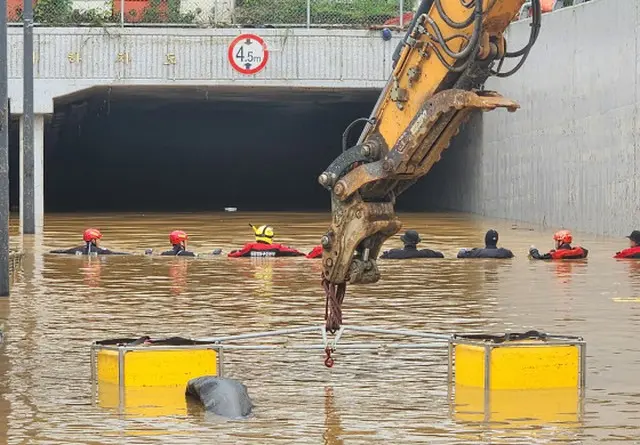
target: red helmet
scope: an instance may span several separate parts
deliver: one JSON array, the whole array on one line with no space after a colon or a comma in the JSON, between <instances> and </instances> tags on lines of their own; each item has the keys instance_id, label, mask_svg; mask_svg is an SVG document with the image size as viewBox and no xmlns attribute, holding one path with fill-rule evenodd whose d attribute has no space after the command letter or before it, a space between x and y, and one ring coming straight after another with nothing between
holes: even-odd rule
<instances>
[{"instance_id":1,"label":"red helmet","mask_svg":"<svg viewBox=\"0 0 640 445\"><path fill-rule=\"evenodd\" d=\"M91 242L95 240L103 238L101 232L97 229L93 228L89 228L84 231L83 236L83 240L86 242Z\"/></svg>"},{"instance_id":2,"label":"red helmet","mask_svg":"<svg viewBox=\"0 0 640 445\"><path fill-rule=\"evenodd\" d=\"M562 230L557 232L556 232L553 237L555 241L559 241L563 243L571 243L572 241L572 235L570 231L566 230Z\"/></svg>"},{"instance_id":3,"label":"red helmet","mask_svg":"<svg viewBox=\"0 0 640 445\"><path fill-rule=\"evenodd\" d=\"M176 231L171 232L169 236L170 243L173 245L179 244L183 242L186 242L188 238L187 234L183 231L176 230Z\"/></svg>"}]
</instances>

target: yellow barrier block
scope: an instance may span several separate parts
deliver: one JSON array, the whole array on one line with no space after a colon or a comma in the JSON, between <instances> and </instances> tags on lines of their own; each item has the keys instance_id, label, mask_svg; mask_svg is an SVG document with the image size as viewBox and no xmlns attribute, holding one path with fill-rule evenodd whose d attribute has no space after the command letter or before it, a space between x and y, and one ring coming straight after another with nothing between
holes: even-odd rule
<instances>
[{"instance_id":1,"label":"yellow barrier block","mask_svg":"<svg viewBox=\"0 0 640 445\"><path fill-rule=\"evenodd\" d=\"M126 350L122 351L104 350L97 352L97 372L98 380L111 383L119 383L119 354L123 353L124 381L124 387L132 387L185 385L190 379L205 375L217 375L217 351L210 349L193 349L155 350L151 347L143 350Z\"/></svg>"},{"instance_id":2,"label":"yellow barrier block","mask_svg":"<svg viewBox=\"0 0 640 445\"><path fill-rule=\"evenodd\" d=\"M585 343L579 337L542 336L538 338L518 338L521 334L512 334L516 341L500 336L470 336L454 335L450 341L450 355L449 372L452 377L455 362L455 387L462 386L481 388L487 390L516 390L535 389L576 388L584 386L585 356Z\"/></svg>"},{"instance_id":3,"label":"yellow barrier block","mask_svg":"<svg viewBox=\"0 0 640 445\"><path fill-rule=\"evenodd\" d=\"M94 378L99 382L119 385L126 388L137 387L159 387L180 386L184 389L188 381L194 378L206 375L221 376L221 350L219 346L214 344L206 344L190 341L194 344L184 344L191 340L179 339L179 344L171 344L171 339L130 346L125 343L109 344L117 341L96 342L92 347L92 354Z\"/></svg>"},{"instance_id":4,"label":"yellow barrier block","mask_svg":"<svg viewBox=\"0 0 640 445\"><path fill-rule=\"evenodd\" d=\"M188 411L185 393L188 380L206 375L215 376L222 376L222 351L219 345L180 338L147 341L131 339L96 341L92 346L92 367L93 381L98 384L93 393L101 407L116 409L121 413L134 416L153 417L168 415L184 415Z\"/></svg>"}]
</instances>

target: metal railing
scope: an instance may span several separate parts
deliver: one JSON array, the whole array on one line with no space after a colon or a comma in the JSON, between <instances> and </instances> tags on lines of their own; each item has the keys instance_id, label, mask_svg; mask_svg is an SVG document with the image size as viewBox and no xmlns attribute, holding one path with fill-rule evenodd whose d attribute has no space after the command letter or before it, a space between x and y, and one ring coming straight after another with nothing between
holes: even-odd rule
<instances>
[{"instance_id":1,"label":"metal railing","mask_svg":"<svg viewBox=\"0 0 640 445\"><path fill-rule=\"evenodd\" d=\"M293 27L311 28L322 27L365 28L382 26L391 19L392 25L402 27L408 25L407 17L411 15L417 0L106 0L35 0L34 20L37 25L44 26L194 26L203 27ZM17 25L22 22L23 0L8 0L8 21Z\"/></svg>"}]
</instances>

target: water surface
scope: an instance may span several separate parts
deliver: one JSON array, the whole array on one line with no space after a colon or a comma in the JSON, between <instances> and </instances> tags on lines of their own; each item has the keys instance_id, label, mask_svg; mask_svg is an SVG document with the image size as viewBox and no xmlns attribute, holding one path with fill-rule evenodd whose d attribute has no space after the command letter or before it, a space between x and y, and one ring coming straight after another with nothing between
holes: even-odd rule
<instances>
[{"instance_id":1,"label":"water surface","mask_svg":"<svg viewBox=\"0 0 640 445\"><path fill-rule=\"evenodd\" d=\"M243 380L256 404L255 416L246 422L209 419L201 411L137 415L102 406L91 394L89 347L92 341L128 336L178 336L199 337L322 324L325 300L319 285L320 261L303 259L153 258L141 256L87 258L44 254L47 250L76 246L85 227L100 227L105 247L140 254L147 248L168 249L168 232L178 228L190 233L190 249L205 253L219 247L226 252L250 240L252 233L247 223L275 225L277 240L306 252L312 249L328 226L328 214L238 214L170 214L47 215L45 235L11 240L27 252L10 298L0 301L0 322L7 336L0 348L0 438L11 444L36 443L99 443L180 444L184 443L333 444L396 443L464 444L603 443L640 440L640 346L637 341L640 324L640 261L616 261L610 256L627 245L627 239L605 239L574 233L576 242L590 250L589 261L556 263L528 261L525 254L531 243L544 250L550 247L552 230L458 214L401 214L405 227L419 230L427 247L443 251L445 259L380 262L383 277L377 285L349 287L344 306L344 321L349 324L440 332L545 330L549 332L584 336L588 344L588 387L581 417L571 410L547 418L484 422L448 402L446 351L337 353L335 368L324 368L322 352L228 352L225 358L225 375ZM484 232L491 227L500 231L500 244L515 251L515 260L454 260L458 249L482 244ZM400 246L397 236L384 247ZM514 396L513 409L523 405ZM550 398L547 405L560 403Z\"/></svg>"}]
</instances>

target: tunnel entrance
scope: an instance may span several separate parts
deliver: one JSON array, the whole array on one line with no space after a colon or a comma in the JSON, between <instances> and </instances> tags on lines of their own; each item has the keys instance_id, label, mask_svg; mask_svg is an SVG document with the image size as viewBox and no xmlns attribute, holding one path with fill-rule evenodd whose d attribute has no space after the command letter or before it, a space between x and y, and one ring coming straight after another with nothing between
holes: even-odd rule
<instances>
[{"instance_id":1,"label":"tunnel entrance","mask_svg":"<svg viewBox=\"0 0 640 445\"><path fill-rule=\"evenodd\" d=\"M49 212L92 211L217 211L229 206L248 211L286 211L329 210L329 193L317 183L317 177L341 151L341 136L348 124L358 117L368 117L379 95L379 90L340 90L260 88L147 88L114 87L92 89L56 100L55 112L45 136L45 209ZM355 126L349 142L355 143L362 127Z\"/></svg>"}]
</instances>

